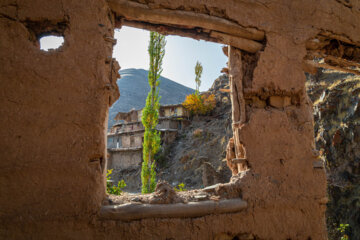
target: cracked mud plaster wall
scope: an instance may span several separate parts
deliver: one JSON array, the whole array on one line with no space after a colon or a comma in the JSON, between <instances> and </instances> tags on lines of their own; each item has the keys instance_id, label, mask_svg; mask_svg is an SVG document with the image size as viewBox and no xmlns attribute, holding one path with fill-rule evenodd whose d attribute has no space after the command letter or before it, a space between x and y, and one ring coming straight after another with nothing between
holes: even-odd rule
<instances>
[{"instance_id":1,"label":"cracked mud plaster wall","mask_svg":"<svg viewBox=\"0 0 360 240\"><path fill-rule=\"evenodd\" d=\"M340 1L331 0L313 1L262 0L254 1L187 0L177 1L153 0L150 6L201 12L230 19L244 26L252 26L265 31L267 42L265 50L261 53L250 85L246 85L245 94L262 95L264 87L274 94L295 94L301 97L299 103L284 109L270 108L247 108L248 119L240 134L240 138L246 149L250 170L241 180L243 198L250 205L245 211L234 214L213 215L192 219L149 219L127 223L98 220L97 215L105 194L102 166L104 166L107 111L109 104L117 98L115 79L116 63L112 75L110 69L111 43L104 40L104 36L112 37L113 31L108 6L104 0L53 1L45 0L26 1L22 0L5 0L0 2L0 101L1 107L0 128L0 238L12 239L230 239L239 234L251 233L258 239L326 239L324 205L319 203L326 194L325 173L321 170L314 170L312 166L314 144L313 135L312 108L304 90L305 76L300 64L306 52L305 41L314 36L322 29L346 36L355 42L360 42L360 29L355 23L360 22L359 2L350 0L352 8ZM35 40L39 30L30 28L41 24L48 31L58 31L56 23L65 21L66 27L61 30L65 39L65 45L57 52L45 53L40 51Z\"/></svg>"}]
</instances>

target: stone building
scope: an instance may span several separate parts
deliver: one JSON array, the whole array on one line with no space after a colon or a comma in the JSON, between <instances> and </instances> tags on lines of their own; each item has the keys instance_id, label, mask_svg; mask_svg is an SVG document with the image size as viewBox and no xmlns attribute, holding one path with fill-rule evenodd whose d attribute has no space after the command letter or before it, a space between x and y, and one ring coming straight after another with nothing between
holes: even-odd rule
<instances>
[{"instance_id":1,"label":"stone building","mask_svg":"<svg viewBox=\"0 0 360 240\"><path fill-rule=\"evenodd\" d=\"M143 137L145 129L141 121L141 116L142 110L132 110L128 112L120 112L116 115L115 119L117 122L110 130L107 135L108 163L106 168L115 170L113 171L119 173L123 170L130 169L136 169L141 166L142 158L142 149ZM189 112L180 104L176 104L174 105L166 105L160 106L159 113L159 121L157 128L161 135L161 144L166 145L174 141L179 130L188 125ZM120 176L114 176L115 180L122 177Z\"/></svg>"}]
</instances>

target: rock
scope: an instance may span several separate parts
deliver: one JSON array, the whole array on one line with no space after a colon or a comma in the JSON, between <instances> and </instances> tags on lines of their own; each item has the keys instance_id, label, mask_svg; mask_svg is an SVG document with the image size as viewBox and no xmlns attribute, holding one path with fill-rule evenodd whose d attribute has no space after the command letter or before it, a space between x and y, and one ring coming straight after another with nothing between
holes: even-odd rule
<instances>
[{"instance_id":1,"label":"rock","mask_svg":"<svg viewBox=\"0 0 360 240\"><path fill-rule=\"evenodd\" d=\"M194 198L198 200L205 200L209 197L208 196L204 194L202 195L195 195Z\"/></svg>"},{"instance_id":2,"label":"rock","mask_svg":"<svg viewBox=\"0 0 360 240\"><path fill-rule=\"evenodd\" d=\"M193 137L196 137L197 138L202 136L203 132L203 130L198 128L199 129L195 129L193 132Z\"/></svg>"},{"instance_id":3,"label":"rock","mask_svg":"<svg viewBox=\"0 0 360 240\"><path fill-rule=\"evenodd\" d=\"M131 201L136 202L141 202L141 199L139 197L135 197L131 199Z\"/></svg>"},{"instance_id":4,"label":"rock","mask_svg":"<svg viewBox=\"0 0 360 240\"><path fill-rule=\"evenodd\" d=\"M204 186L208 186L218 182L219 176L218 178L218 174L216 171L209 162L204 162L202 166L203 167L202 176L202 182Z\"/></svg>"},{"instance_id":5,"label":"rock","mask_svg":"<svg viewBox=\"0 0 360 240\"><path fill-rule=\"evenodd\" d=\"M359 78L352 75L326 70L322 70L314 79L308 78L307 88L307 92L313 103L314 111L316 145L317 149L321 150L318 159L324 158L326 161L326 170L328 178L328 203L326 204L327 224L329 231L329 239L339 239L335 234L340 223L348 223L351 227L351 239L360 239L360 225L358 224L360 217L360 205L353 203L359 202L358 197L360 193L360 156L360 117L358 104L360 88L359 84ZM323 167L324 162L315 161L313 167ZM326 199L318 200L321 205L325 206ZM315 159L317 154L313 154Z\"/></svg>"},{"instance_id":6,"label":"rock","mask_svg":"<svg viewBox=\"0 0 360 240\"><path fill-rule=\"evenodd\" d=\"M324 161L320 160L321 161L314 161L313 163L313 167L316 168L324 168Z\"/></svg>"},{"instance_id":7,"label":"rock","mask_svg":"<svg viewBox=\"0 0 360 240\"><path fill-rule=\"evenodd\" d=\"M207 192L215 192L216 188L220 186L221 185L219 182L218 184L212 185L204 188L203 190Z\"/></svg>"},{"instance_id":8,"label":"rock","mask_svg":"<svg viewBox=\"0 0 360 240\"><path fill-rule=\"evenodd\" d=\"M174 189L165 181L159 181L156 186L155 193L151 197L149 202L151 203L149 204L164 204L177 203L181 202L181 200L177 195Z\"/></svg>"},{"instance_id":9,"label":"rock","mask_svg":"<svg viewBox=\"0 0 360 240\"><path fill-rule=\"evenodd\" d=\"M253 107L258 108L265 108L266 106L266 101L262 100L258 97L256 96L252 96L251 98L252 102L251 102Z\"/></svg>"}]
</instances>

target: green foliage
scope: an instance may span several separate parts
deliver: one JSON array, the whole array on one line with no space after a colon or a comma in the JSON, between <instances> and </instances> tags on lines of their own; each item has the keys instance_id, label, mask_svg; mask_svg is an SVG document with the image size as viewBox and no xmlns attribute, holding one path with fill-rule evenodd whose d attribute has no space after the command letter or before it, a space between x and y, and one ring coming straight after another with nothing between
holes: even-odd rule
<instances>
[{"instance_id":1,"label":"green foliage","mask_svg":"<svg viewBox=\"0 0 360 240\"><path fill-rule=\"evenodd\" d=\"M202 74L203 68L200 62L197 61L196 63L195 70L195 76L196 90L196 94L199 94L199 88L201 84L201 79L200 79Z\"/></svg>"},{"instance_id":2,"label":"green foliage","mask_svg":"<svg viewBox=\"0 0 360 240\"><path fill-rule=\"evenodd\" d=\"M107 170L106 178L107 180L107 193L117 195L122 195L120 194L124 191L121 190L125 187L126 187L126 184L124 180L119 181L117 185L118 186L113 185L110 181L111 181L111 176L113 169L109 169L111 170Z\"/></svg>"},{"instance_id":3,"label":"green foliage","mask_svg":"<svg viewBox=\"0 0 360 240\"><path fill-rule=\"evenodd\" d=\"M150 58L150 64L148 77L148 81L150 86L150 90L146 100L146 104L142 112L142 122L145 129L143 147L143 159L141 176L142 186L142 193L149 193L155 191L156 181L155 161L154 157L160 148L160 140L161 142L160 133L155 129L158 123L160 103L159 102L160 99L159 94L159 80L162 70L162 62L165 52L165 36L155 32L150 32L150 40L148 50Z\"/></svg>"},{"instance_id":4,"label":"green foliage","mask_svg":"<svg viewBox=\"0 0 360 240\"><path fill-rule=\"evenodd\" d=\"M342 235L340 239L341 240L348 240L349 238L349 237L346 233L347 229L349 228L349 224L340 224L340 225L337 229L341 234Z\"/></svg>"},{"instance_id":5,"label":"green foliage","mask_svg":"<svg viewBox=\"0 0 360 240\"><path fill-rule=\"evenodd\" d=\"M174 187L174 190L178 192L182 191L186 191L188 189L185 188L185 184L184 183L180 183L179 185L178 183L178 187Z\"/></svg>"}]
</instances>

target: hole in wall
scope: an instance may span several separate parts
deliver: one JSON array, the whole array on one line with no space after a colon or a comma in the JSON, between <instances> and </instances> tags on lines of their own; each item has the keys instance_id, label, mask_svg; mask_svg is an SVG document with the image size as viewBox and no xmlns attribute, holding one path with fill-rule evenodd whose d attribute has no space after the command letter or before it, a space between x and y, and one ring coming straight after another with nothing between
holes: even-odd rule
<instances>
[{"instance_id":1,"label":"hole in wall","mask_svg":"<svg viewBox=\"0 0 360 240\"><path fill-rule=\"evenodd\" d=\"M43 51L47 51L56 50L63 46L65 39L64 37L68 28L69 23L67 18L63 19L59 19L50 21L51 20L35 21L28 20L23 23L29 31L29 39L35 46Z\"/></svg>"},{"instance_id":2,"label":"hole in wall","mask_svg":"<svg viewBox=\"0 0 360 240\"><path fill-rule=\"evenodd\" d=\"M46 36L42 36L39 40L40 50L45 51L57 50L63 46L65 41L63 36L47 35Z\"/></svg>"}]
</instances>

